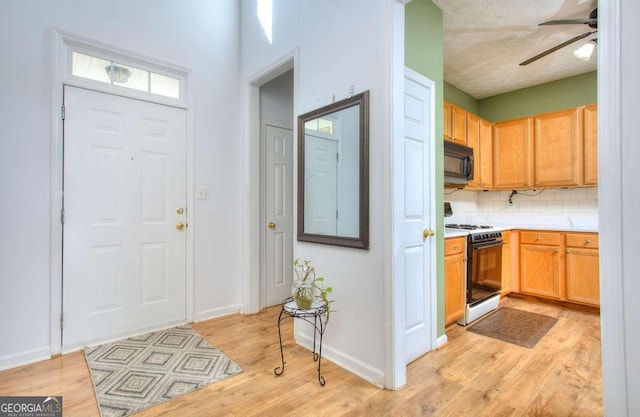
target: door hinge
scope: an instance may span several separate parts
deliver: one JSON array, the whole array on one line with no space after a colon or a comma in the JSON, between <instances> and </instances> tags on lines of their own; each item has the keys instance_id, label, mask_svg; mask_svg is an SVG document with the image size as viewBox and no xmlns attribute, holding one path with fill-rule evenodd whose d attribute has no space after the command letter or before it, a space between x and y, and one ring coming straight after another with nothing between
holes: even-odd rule
<instances>
[{"instance_id":1,"label":"door hinge","mask_svg":"<svg viewBox=\"0 0 640 417\"><path fill-rule=\"evenodd\" d=\"M339 162L339 153L337 153L336 156L336 161Z\"/></svg>"},{"instance_id":2,"label":"door hinge","mask_svg":"<svg viewBox=\"0 0 640 417\"><path fill-rule=\"evenodd\" d=\"M339 213L337 209L336 211L336 219L340 218L339 217Z\"/></svg>"},{"instance_id":3,"label":"door hinge","mask_svg":"<svg viewBox=\"0 0 640 417\"><path fill-rule=\"evenodd\" d=\"M64 224L65 220L65 216L64 209L61 209L61 213L60 217L61 221L61 224Z\"/></svg>"},{"instance_id":4,"label":"door hinge","mask_svg":"<svg viewBox=\"0 0 640 417\"><path fill-rule=\"evenodd\" d=\"M64 321L64 317L62 313L60 316L60 328L63 329Z\"/></svg>"},{"instance_id":5,"label":"door hinge","mask_svg":"<svg viewBox=\"0 0 640 417\"><path fill-rule=\"evenodd\" d=\"M66 106L62 105L61 110L61 119L64 120L65 120L65 107Z\"/></svg>"}]
</instances>

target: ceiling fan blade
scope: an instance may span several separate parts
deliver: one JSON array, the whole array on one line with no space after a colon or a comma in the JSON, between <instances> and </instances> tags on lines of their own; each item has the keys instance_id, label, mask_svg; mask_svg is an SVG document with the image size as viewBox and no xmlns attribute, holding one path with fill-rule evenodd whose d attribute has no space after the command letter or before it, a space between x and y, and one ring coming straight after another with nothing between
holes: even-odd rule
<instances>
[{"instance_id":1,"label":"ceiling fan blade","mask_svg":"<svg viewBox=\"0 0 640 417\"><path fill-rule=\"evenodd\" d=\"M554 20L542 23L541 22L538 26L562 25L567 24L597 24L597 18L589 18L585 19L564 19Z\"/></svg>"},{"instance_id":2,"label":"ceiling fan blade","mask_svg":"<svg viewBox=\"0 0 640 417\"><path fill-rule=\"evenodd\" d=\"M594 31L592 32L588 32L577 36L553 47L519 64L521 66L527 65L554 52L567 46L571 44L587 37L598 32Z\"/></svg>"}]
</instances>

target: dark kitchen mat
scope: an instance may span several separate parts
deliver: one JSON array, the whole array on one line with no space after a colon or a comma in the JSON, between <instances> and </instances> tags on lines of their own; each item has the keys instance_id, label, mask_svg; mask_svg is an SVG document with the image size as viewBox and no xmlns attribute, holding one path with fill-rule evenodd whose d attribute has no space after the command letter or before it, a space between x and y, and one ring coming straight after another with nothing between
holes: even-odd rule
<instances>
[{"instance_id":1,"label":"dark kitchen mat","mask_svg":"<svg viewBox=\"0 0 640 417\"><path fill-rule=\"evenodd\" d=\"M467 331L473 332L479 334L527 348L533 348L538 342L548 331L557 322L557 318L506 307L503 307L467 329Z\"/></svg>"}]
</instances>

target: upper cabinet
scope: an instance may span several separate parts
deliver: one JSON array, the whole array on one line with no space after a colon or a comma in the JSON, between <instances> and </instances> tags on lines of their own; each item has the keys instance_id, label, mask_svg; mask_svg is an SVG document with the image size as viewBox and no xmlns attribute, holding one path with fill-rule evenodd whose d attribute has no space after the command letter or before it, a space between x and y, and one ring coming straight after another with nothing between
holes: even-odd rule
<instances>
[{"instance_id":1,"label":"upper cabinet","mask_svg":"<svg viewBox=\"0 0 640 417\"><path fill-rule=\"evenodd\" d=\"M463 109L448 102L444 102L444 118L443 125L444 139L463 145L467 145L467 112Z\"/></svg>"},{"instance_id":2,"label":"upper cabinet","mask_svg":"<svg viewBox=\"0 0 640 417\"><path fill-rule=\"evenodd\" d=\"M590 185L595 186L598 182L598 114L597 105L589 105L584 108L583 120L584 148L584 185Z\"/></svg>"},{"instance_id":3,"label":"upper cabinet","mask_svg":"<svg viewBox=\"0 0 640 417\"><path fill-rule=\"evenodd\" d=\"M571 109L543 114L534 117L534 127L533 172L534 176L533 187L577 186L581 183L580 172L580 167L582 147L582 107Z\"/></svg>"},{"instance_id":4,"label":"upper cabinet","mask_svg":"<svg viewBox=\"0 0 640 417\"><path fill-rule=\"evenodd\" d=\"M531 154L532 152L531 139L533 127L533 122L532 118L523 118L494 124L493 129L493 189L504 189L527 188L531 186Z\"/></svg>"},{"instance_id":5,"label":"upper cabinet","mask_svg":"<svg viewBox=\"0 0 640 417\"><path fill-rule=\"evenodd\" d=\"M598 157L597 105L582 106L493 124L450 103L444 102L444 139L468 146L474 149L474 179L465 186L470 189L499 190L564 187L598 186Z\"/></svg>"},{"instance_id":6,"label":"upper cabinet","mask_svg":"<svg viewBox=\"0 0 640 417\"><path fill-rule=\"evenodd\" d=\"M467 146L474 148L474 157L475 161L474 168L474 179L466 185L469 188L488 189L492 187L492 174L493 170L492 153L492 124L488 121L477 116L471 113L467 113Z\"/></svg>"}]
</instances>

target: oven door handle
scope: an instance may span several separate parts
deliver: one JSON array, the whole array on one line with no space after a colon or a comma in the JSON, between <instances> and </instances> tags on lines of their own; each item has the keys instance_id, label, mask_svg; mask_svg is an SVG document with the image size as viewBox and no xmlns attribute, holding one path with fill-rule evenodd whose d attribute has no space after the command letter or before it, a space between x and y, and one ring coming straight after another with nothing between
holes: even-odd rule
<instances>
[{"instance_id":1,"label":"oven door handle","mask_svg":"<svg viewBox=\"0 0 640 417\"><path fill-rule=\"evenodd\" d=\"M500 240L495 240L487 242L483 242L473 243L471 245L471 249L475 251L476 250L484 249L492 247L503 246L504 243L502 239L498 239Z\"/></svg>"}]
</instances>

